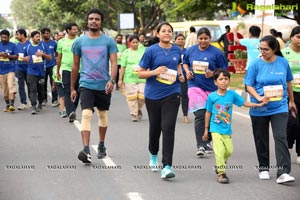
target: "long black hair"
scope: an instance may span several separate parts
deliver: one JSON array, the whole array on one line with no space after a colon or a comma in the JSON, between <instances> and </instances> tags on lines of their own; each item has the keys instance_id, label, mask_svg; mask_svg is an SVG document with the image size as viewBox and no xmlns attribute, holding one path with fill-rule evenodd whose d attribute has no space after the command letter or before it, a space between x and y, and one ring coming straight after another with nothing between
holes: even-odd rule
<instances>
[{"instance_id":1,"label":"long black hair","mask_svg":"<svg viewBox=\"0 0 300 200\"><path fill-rule=\"evenodd\" d=\"M280 50L280 46L279 43L275 37L271 35L266 35L268 36L264 36L260 41L261 42L266 42L270 48L274 51L275 51L275 55L283 57L283 56Z\"/></svg>"}]
</instances>

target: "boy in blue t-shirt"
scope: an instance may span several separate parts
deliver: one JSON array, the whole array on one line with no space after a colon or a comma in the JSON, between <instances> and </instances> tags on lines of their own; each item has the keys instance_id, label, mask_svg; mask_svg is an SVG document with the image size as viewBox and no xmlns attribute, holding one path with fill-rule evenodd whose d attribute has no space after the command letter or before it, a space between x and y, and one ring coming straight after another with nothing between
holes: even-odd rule
<instances>
[{"instance_id":1,"label":"boy in blue t-shirt","mask_svg":"<svg viewBox=\"0 0 300 200\"><path fill-rule=\"evenodd\" d=\"M205 125L205 129L203 139L205 142L208 138L208 132L211 132L215 157L216 161L216 165L215 170L218 175L217 179L219 183L227 183L230 181L226 175L226 163L233 151L233 146L231 136L232 132L231 125L232 111L233 105L251 107L260 107L264 105L264 103L255 104L257 103L246 102L239 94L231 90L227 90L230 82L230 73L226 69L220 68L213 73L214 82L217 86L218 90L209 94L206 104Z\"/></svg>"}]
</instances>

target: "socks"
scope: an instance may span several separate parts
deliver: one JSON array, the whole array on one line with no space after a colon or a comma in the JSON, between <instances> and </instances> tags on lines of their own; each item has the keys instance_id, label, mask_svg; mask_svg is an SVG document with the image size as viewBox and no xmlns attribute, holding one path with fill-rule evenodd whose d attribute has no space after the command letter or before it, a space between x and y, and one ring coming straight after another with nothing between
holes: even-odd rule
<instances>
[{"instance_id":1,"label":"socks","mask_svg":"<svg viewBox=\"0 0 300 200\"><path fill-rule=\"evenodd\" d=\"M104 147L104 142L102 141L100 141L98 145L98 148L102 147L100 148Z\"/></svg>"},{"instance_id":2,"label":"socks","mask_svg":"<svg viewBox=\"0 0 300 200\"><path fill-rule=\"evenodd\" d=\"M10 99L10 105L13 106L14 106L14 99Z\"/></svg>"},{"instance_id":3,"label":"socks","mask_svg":"<svg viewBox=\"0 0 300 200\"><path fill-rule=\"evenodd\" d=\"M83 151L87 153L91 153L90 152L89 146L84 146L84 147Z\"/></svg>"}]
</instances>

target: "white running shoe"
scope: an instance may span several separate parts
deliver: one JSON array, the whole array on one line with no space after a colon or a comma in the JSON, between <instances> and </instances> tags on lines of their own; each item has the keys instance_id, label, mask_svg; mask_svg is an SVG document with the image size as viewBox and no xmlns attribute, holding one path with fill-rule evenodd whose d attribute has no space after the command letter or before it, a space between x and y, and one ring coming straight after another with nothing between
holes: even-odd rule
<instances>
[{"instance_id":1,"label":"white running shoe","mask_svg":"<svg viewBox=\"0 0 300 200\"><path fill-rule=\"evenodd\" d=\"M300 165L300 156L298 156L296 160L296 164Z\"/></svg>"},{"instance_id":2,"label":"white running shoe","mask_svg":"<svg viewBox=\"0 0 300 200\"><path fill-rule=\"evenodd\" d=\"M269 171L261 171L259 174L259 179L264 180L269 180L270 178Z\"/></svg>"},{"instance_id":3,"label":"white running shoe","mask_svg":"<svg viewBox=\"0 0 300 200\"><path fill-rule=\"evenodd\" d=\"M283 174L277 178L276 183L281 184L289 182L294 182L295 180L295 178L286 173Z\"/></svg>"}]
</instances>

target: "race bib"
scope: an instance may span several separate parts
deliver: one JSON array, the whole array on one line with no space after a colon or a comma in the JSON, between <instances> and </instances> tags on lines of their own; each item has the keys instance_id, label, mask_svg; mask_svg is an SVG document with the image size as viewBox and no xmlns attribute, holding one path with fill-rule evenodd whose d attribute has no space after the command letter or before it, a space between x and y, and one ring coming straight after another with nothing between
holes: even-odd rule
<instances>
[{"instance_id":1,"label":"race bib","mask_svg":"<svg viewBox=\"0 0 300 200\"><path fill-rule=\"evenodd\" d=\"M208 62L198 61L193 61L192 68L195 74L205 74L208 70L209 63Z\"/></svg>"},{"instance_id":2,"label":"race bib","mask_svg":"<svg viewBox=\"0 0 300 200\"><path fill-rule=\"evenodd\" d=\"M0 61L10 62L9 61L9 59L8 58L0 57Z\"/></svg>"},{"instance_id":3,"label":"race bib","mask_svg":"<svg viewBox=\"0 0 300 200\"><path fill-rule=\"evenodd\" d=\"M39 63L43 62L43 60L41 56L32 55L33 64L34 63Z\"/></svg>"},{"instance_id":4,"label":"race bib","mask_svg":"<svg viewBox=\"0 0 300 200\"><path fill-rule=\"evenodd\" d=\"M157 75L156 80L160 82L165 84L169 84L169 85L174 83L176 80L177 76L177 72L176 70L168 69L167 72L166 72L162 74Z\"/></svg>"},{"instance_id":5,"label":"race bib","mask_svg":"<svg viewBox=\"0 0 300 200\"><path fill-rule=\"evenodd\" d=\"M136 65L132 67L133 73L134 74L138 74L139 68L139 67L140 66Z\"/></svg>"},{"instance_id":6,"label":"race bib","mask_svg":"<svg viewBox=\"0 0 300 200\"><path fill-rule=\"evenodd\" d=\"M24 53L18 53L18 59L19 61L23 61L24 57Z\"/></svg>"},{"instance_id":7,"label":"race bib","mask_svg":"<svg viewBox=\"0 0 300 200\"><path fill-rule=\"evenodd\" d=\"M268 97L270 101L278 101L282 100L284 94L283 87L282 85L276 85L272 86L264 86L263 88L264 92L264 96Z\"/></svg>"},{"instance_id":8,"label":"race bib","mask_svg":"<svg viewBox=\"0 0 300 200\"><path fill-rule=\"evenodd\" d=\"M117 58L121 58L122 57L122 53L117 52L119 53L117 53Z\"/></svg>"},{"instance_id":9,"label":"race bib","mask_svg":"<svg viewBox=\"0 0 300 200\"><path fill-rule=\"evenodd\" d=\"M300 74L296 74L292 77L294 78L293 82L295 87L300 88Z\"/></svg>"}]
</instances>

